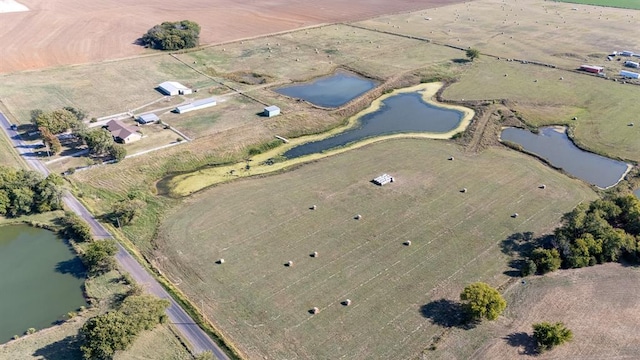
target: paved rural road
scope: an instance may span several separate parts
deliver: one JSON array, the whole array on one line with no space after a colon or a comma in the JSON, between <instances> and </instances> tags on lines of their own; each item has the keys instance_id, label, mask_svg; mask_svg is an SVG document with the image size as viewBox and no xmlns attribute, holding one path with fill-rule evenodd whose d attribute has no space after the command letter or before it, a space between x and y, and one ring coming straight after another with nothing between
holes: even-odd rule
<instances>
[{"instance_id":1,"label":"paved rural road","mask_svg":"<svg viewBox=\"0 0 640 360\"><path fill-rule=\"evenodd\" d=\"M119 249L116 258L122 269L130 274L136 282L140 284L149 292L159 297L171 301L167 312L169 319L191 345L194 352L199 353L210 350L217 359L228 360L227 355L213 341L174 300L166 291L121 245L117 243ZM30 166L44 175L49 175L49 170L39 161L34 147L24 142L17 131L11 129L11 122L0 112L0 125L13 143L16 149ZM71 193L64 191L63 200L66 206L80 216L90 225L96 238L111 238L111 235Z\"/></svg>"}]
</instances>

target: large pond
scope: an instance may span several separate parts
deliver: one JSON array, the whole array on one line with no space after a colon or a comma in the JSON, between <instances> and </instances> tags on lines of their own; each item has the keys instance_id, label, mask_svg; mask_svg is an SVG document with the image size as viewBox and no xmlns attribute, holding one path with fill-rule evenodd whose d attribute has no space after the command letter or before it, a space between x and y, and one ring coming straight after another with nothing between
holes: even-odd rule
<instances>
[{"instance_id":1,"label":"large pond","mask_svg":"<svg viewBox=\"0 0 640 360\"><path fill-rule=\"evenodd\" d=\"M299 98L319 106L330 108L340 107L355 98L374 88L377 84L376 82L353 74L342 72L338 72L330 76L319 78L311 82L293 85L275 89L276 92L294 98Z\"/></svg>"},{"instance_id":2,"label":"large pond","mask_svg":"<svg viewBox=\"0 0 640 360\"><path fill-rule=\"evenodd\" d=\"M59 320L63 319L66 314L86 304L83 294L82 287L85 275L83 266L80 260L66 244L52 232L23 225L0 226L0 343L8 342L14 335L21 335L30 327L38 329L49 327Z\"/></svg>"},{"instance_id":3,"label":"large pond","mask_svg":"<svg viewBox=\"0 0 640 360\"><path fill-rule=\"evenodd\" d=\"M457 128L463 118L463 112L434 106L425 102L420 93L414 92L394 95L382 101L382 105L379 110L360 117L358 126L329 138L304 144L293 148L284 153L285 157L290 159L315 153L346 145L366 138L397 133L413 133L418 132L445 133Z\"/></svg>"},{"instance_id":4,"label":"large pond","mask_svg":"<svg viewBox=\"0 0 640 360\"><path fill-rule=\"evenodd\" d=\"M546 127L541 129L538 135L527 130L516 128L505 128L501 134L501 139L521 145L527 151L544 159L557 168L561 168L568 173L589 183L605 189L616 184L626 172L628 167L626 163L581 150L569 139L564 129L555 127Z\"/></svg>"}]
</instances>

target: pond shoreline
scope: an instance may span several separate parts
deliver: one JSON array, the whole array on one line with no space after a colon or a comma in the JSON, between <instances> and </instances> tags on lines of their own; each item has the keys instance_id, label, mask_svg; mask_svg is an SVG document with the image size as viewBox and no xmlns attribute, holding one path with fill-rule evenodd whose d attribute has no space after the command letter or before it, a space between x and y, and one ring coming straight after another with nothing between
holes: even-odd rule
<instances>
[{"instance_id":1,"label":"pond shoreline","mask_svg":"<svg viewBox=\"0 0 640 360\"><path fill-rule=\"evenodd\" d=\"M618 159L614 159L604 155L584 149L577 144L569 133L570 128L565 125L551 125L537 128L539 130L546 128L556 132L564 134L569 143L580 151L586 154L603 158L613 162L620 162L625 164L626 168L617 180L612 185L606 186L600 186L589 181L577 175L571 173L562 167L552 164L551 160L547 159L541 155L527 149L522 145L511 140L507 140L503 139L503 132L507 129L516 129L529 132L537 136L541 136L539 132L537 133L533 132L529 129L520 127L508 126L502 127L498 136L500 143L516 151L518 151L533 157L554 169L570 177L578 179L587 183L601 190L606 190L614 187L624 180L627 175L633 169L633 165Z\"/></svg>"},{"instance_id":2,"label":"pond shoreline","mask_svg":"<svg viewBox=\"0 0 640 360\"><path fill-rule=\"evenodd\" d=\"M255 156L251 159L252 165L248 162L197 170L186 174L179 175L168 182L169 195L176 197L186 196L211 186L244 177L269 174L289 169L293 166L331 156L376 142L390 139L403 138L438 139L449 139L458 133L463 131L468 127L475 115L475 111L469 108L448 103L444 105L435 99L437 92L446 85L441 82L436 82L416 85L400 89L384 94L372 102L370 106L348 118L346 124L323 133L293 139L284 145ZM398 133L373 137L325 152L308 155L299 158L274 163L267 165L268 159L275 159L285 152L299 145L328 138L357 126L360 117L379 110L384 100L397 94L416 92L421 93L423 101L435 107L460 111L463 116L458 126L454 129L445 133Z\"/></svg>"}]
</instances>

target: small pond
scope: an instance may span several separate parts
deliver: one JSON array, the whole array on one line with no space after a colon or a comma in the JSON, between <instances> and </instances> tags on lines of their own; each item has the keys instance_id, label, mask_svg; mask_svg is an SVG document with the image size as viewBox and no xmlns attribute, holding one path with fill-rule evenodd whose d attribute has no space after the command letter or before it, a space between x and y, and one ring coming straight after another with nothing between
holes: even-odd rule
<instances>
[{"instance_id":1,"label":"small pond","mask_svg":"<svg viewBox=\"0 0 640 360\"><path fill-rule=\"evenodd\" d=\"M68 312L73 311L86 304L83 294L82 287L85 277L83 264L70 247L52 232L24 225L0 226L0 344L9 341L13 335L21 335L29 328L41 329L52 326L56 321L63 319Z\"/></svg>"},{"instance_id":2,"label":"small pond","mask_svg":"<svg viewBox=\"0 0 640 360\"><path fill-rule=\"evenodd\" d=\"M274 90L279 93L294 98L299 98L321 107L334 108L341 106L374 88L377 84L376 82L356 75L344 72L338 72L330 76L319 78L311 82L282 87Z\"/></svg>"},{"instance_id":3,"label":"small pond","mask_svg":"<svg viewBox=\"0 0 640 360\"><path fill-rule=\"evenodd\" d=\"M617 184L627 170L626 163L581 150L569 139L565 131L556 127L545 127L540 129L539 135L526 130L517 128L505 128L501 134L501 139L507 141L521 145L526 151L537 155L546 160L551 164L584 181L602 188L606 188Z\"/></svg>"},{"instance_id":4,"label":"small pond","mask_svg":"<svg viewBox=\"0 0 640 360\"><path fill-rule=\"evenodd\" d=\"M454 129L459 125L463 118L463 112L434 106L425 102L420 93L413 92L394 95L382 101L382 105L379 110L360 117L358 126L326 139L307 143L293 148L284 153L285 157L290 159L315 153L319 153L327 150L372 137L397 133L413 133L418 132L445 133Z\"/></svg>"}]
</instances>

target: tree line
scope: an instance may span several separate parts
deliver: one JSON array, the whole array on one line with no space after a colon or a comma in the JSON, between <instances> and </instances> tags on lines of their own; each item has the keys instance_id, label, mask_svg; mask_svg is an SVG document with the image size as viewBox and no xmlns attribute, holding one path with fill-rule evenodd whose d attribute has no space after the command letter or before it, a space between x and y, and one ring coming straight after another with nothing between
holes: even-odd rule
<instances>
[{"instance_id":1,"label":"tree line","mask_svg":"<svg viewBox=\"0 0 640 360\"><path fill-rule=\"evenodd\" d=\"M45 178L39 172L21 169L16 169L4 166L0 166L0 216L13 217L56 210L61 208L61 187L63 180L58 174L51 174Z\"/></svg>"},{"instance_id":2,"label":"tree line","mask_svg":"<svg viewBox=\"0 0 640 360\"><path fill-rule=\"evenodd\" d=\"M595 200L588 204L582 203L571 211L563 215L562 225L555 230L553 238L550 243L537 247L528 254L526 263L523 269L523 276L536 273L542 274L562 268L579 268L609 262L614 262L623 260L636 264L640 262L640 200L631 194L625 196L613 196L608 198Z\"/></svg>"}]
</instances>

